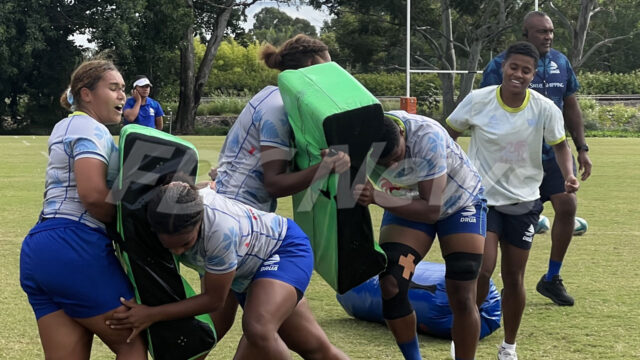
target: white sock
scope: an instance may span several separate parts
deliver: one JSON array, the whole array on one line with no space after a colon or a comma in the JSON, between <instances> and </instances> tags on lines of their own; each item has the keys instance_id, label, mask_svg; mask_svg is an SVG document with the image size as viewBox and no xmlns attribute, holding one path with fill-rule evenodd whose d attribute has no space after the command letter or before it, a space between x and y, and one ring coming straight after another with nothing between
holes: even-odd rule
<instances>
[{"instance_id":1,"label":"white sock","mask_svg":"<svg viewBox=\"0 0 640 360\"><path fill-rule=\"evenodd\" d=\"M516 344L510 344L506 343L503 339L503 342L501 346L503 348L510 351L515 351L516 349Z\"/></svg>"}]
</instances>

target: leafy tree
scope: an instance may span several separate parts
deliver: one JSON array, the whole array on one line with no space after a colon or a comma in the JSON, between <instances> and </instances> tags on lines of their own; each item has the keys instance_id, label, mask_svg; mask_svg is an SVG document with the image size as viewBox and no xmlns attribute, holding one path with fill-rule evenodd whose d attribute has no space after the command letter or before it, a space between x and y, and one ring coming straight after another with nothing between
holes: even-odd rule
<instances>
[{"instance_id":1,"label":"leafy tree","mask_svg":"<svg viewBox=\"0 0 640 360\"><path fill-rule=\"evenodd\" d=\"M488 54L490 49L501 36L512 27L515 20L521 18L520 13L527 5L528 1L506 0L496 0L485 2L465 0L413 1L411 12L412 37L411 42L411 68L458 70L467 70L471 73L461 75L460 87L456 92L456 74L439 74L442 85L443 105L443 112L445 116L451 112L459 100L463 98L472 88L476 71L483 54ZM351 58L360 61L377 62L387 68L404 69L405 57L406 2L399 0L386 1L340 0L309 0L313 6L327 6L337 18L331 30L336 33L336 40L340 46L341 54L351 52ZM384 61L368 54L381 54L381 49L394 49L386 56ZM378 33L371 32L370 28L380 28L383 23L389 26ZM373 68L370 64L361 68L367 70ZM383 42L383 36L388 36Z\"/></svg>"},{"instance_id":2,"label":"leafy tree","mask_svg":"<svg viewBox=\"0 0 640 360\"><path fill-rule=\"evenodd\" d=\"M284 12L274 7L264 7L254 15L255 22L251 31L257 41L262 42L267 42L277 46L293 36L301 33L315 37L317 36L316 29L308 20L297 18L294 19Z\"/></svg>"},{"instance_id":3,"label":"leafy tree","mask_svg":"<svg viewBox=\"0 0 640 360\"><path fill-rule=\"evenodd\" d=\"M556 2L548 1L547 6L551 16L555 16L560 24L564 27L569 37L569 43L568 56L574 68L581 68L589 58L603 47L609 46L615 42L631 38L640 33L640 18L637 1L613 1L581 0L579 6L573 1L560 1ZM616 20L620 16L627 22L622 24ZM610 26L617 23L619 26Z\"/></svg>"},{"instance_id":4,"label":"leafy tree","mask_svg":"<svg viewBox=\"0 0 640 360\"><path fill-rule=\"evenodd\" d=\"M259 53L263 47L257 41L245 47L241 45L233 39L227 39L221 43L215 58L214 64L209 79L205 88L205 94L222 94L232 96L240 94L252 94L259 91L263 87L268 84L277 85L277 79L278 71L267 67L263 62L259 60ZM196 48L200 47L204 48L203 44L196 44Z\"/></svg>"},{"instance_id":5,"label":"leafy tree","mask_svg":"<svg viewBox=\"0 0 640 360\"><path fill-rule=\"evenodd\" d=\"M0 5L0 115L7 114L15 119L24 113L20 109L29 101L32 105L32 109L37 110L43 106L45 110L51 110L68 82L69 73L80 59L80 52L68 38L76 29L77 24L67 21L67 16L72 16L82 9L82 2L75 9L64 0L5 0ZM42 111L41 122L52 117L57 118L58 114L50 111Z\"/></svg>"}]
</instances>

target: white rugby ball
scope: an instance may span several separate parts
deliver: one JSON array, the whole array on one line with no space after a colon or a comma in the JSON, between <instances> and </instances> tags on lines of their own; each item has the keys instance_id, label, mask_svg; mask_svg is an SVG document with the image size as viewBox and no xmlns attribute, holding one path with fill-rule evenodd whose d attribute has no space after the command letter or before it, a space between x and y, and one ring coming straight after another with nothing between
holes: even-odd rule
<instances>
[{"instance_id":1,"label":"white rugby ball","mask_svg":"<svg viewBox=\"0 0 640 360\"><path fill-rule=\"evenodd\" d=\"M535 232L536 234L540 234L548 232L550 229L550 221L546 216L542 215L540 215L539 220L535 228Z\"/></svg>"},{"instance_id":2,"label":"white rugby ball","mask_svg":"<svg viewBox=\"0 0 640 360\"><path fill-rule=\"evenodd\" d=\"M575 222L573 235L579 236L585 234L588 229L588 224L586 220L582 218L578 217L575 217Z\"/></svg>"}]
</instances>

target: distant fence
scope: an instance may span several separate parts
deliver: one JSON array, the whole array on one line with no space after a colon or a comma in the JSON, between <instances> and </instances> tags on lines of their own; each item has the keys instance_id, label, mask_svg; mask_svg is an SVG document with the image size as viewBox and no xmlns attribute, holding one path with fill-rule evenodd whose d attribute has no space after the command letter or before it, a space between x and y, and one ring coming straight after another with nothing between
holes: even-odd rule
<instances>
[{"instance_id":1,"label":"distant fence","mask_svg":"<svg viewBox=\"0 0 640 360\"><path fill-rule=\"evenodd\" d=\"M578 99L592 99L600 103L614 103L618 102L629 103L640 103L640 94L620 95L581 95L577 95ZM242 97L219 96L221 97L201 97L201 103L206 103L211 102L216 100L227 99L233 99L244 98ZM398 100L403 96L377 96L378 99L382 101L387 100ZM436 97L438 101L442 100L442 96ZM247 97L244 97L247 101L251 98Z\"/></svg>"}]
</instances>

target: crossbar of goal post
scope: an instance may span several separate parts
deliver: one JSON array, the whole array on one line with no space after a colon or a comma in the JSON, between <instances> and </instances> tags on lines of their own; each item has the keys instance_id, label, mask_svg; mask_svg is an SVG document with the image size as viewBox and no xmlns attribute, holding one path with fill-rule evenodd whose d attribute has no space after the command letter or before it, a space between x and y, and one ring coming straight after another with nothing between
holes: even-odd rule
<instances>
[{"instance_id":1,"label":"crossbar of goal post","mask_svg":"<svg viewBox=\"0 0 640 360\"><path fill-rule=\"evenodd\" d=\"M457 70L412 70L410 63L410 45L411 11L411 0L407 0L407 11L406 18L407 16L406 33L406 96L401 98L401 109L411 113L416 113L417 107L417 99L410 96L410 83L411 73L446 73L463 74L474 73L479 74L483 72L480 70L473 71ZM535 0L535 11L538 11L538 0Z\"/></svg>"}]
</instances>

